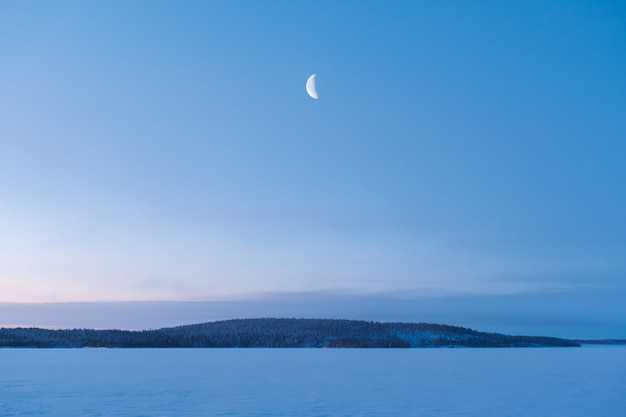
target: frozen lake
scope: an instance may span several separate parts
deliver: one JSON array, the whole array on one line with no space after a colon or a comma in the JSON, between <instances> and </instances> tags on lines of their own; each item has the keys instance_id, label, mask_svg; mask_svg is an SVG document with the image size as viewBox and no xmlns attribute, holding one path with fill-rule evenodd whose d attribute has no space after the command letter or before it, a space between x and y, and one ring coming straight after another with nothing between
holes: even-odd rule
<instances>
[{"instance_id":1,"label":"frozen lake","mask_svg":"<svg viewBox=\"0 0 626 417\"><path fill-rule=\"evenodd\" d=\"M4 417L41 415L48 416L329 416L568 416L623 416L626 409L626 347L585 347L581 348L354 350L310 349L92 349L63 350L0 349L0 415Z\"/></svg>"}]
</instances>

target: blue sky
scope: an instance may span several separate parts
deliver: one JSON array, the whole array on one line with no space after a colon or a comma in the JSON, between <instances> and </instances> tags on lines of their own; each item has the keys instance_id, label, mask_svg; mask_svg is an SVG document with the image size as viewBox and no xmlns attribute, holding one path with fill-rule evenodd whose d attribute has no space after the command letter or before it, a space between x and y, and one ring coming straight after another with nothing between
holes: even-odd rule
<instances>
[{"instance_id":1,"label":"blue sky","mask_svg":"<svg viewBox=\"0 0 626 417\"><path fill-rule=\"evenodd\" d=\"M260 294L323 291L371 295L436 296L455 294L487 295L579 291L623 293L626 287L626 8L623 2L598 1L452 2L289 2L147 2L8 2L0 6L0 302L195 301L247 298ZM307 97L304 81L316 72L319 100ZM626 309L611 312L626 319Z\"/></svg>"}]
</instances>

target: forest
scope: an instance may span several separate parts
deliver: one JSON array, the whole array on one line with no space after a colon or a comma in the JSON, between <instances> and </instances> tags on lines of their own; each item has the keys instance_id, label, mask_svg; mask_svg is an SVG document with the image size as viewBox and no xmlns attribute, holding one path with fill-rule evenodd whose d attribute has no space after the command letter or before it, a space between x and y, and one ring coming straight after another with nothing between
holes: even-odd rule
<instances>
[{"instance_id":1,"label":"forest","mask_svg":"<svg viewBox=\"0 0 626 417\"><path fill-rule=\"evenodd\" d=\"M495 333L488 333L450 325L424 323L378 322L355 320L276 318L257 318L219 321L142 331L77 329L54 330L38 328L0 328L0 347L49 348L74 348L93 347L122 348L337 348L422 348L445 347L570 347L581 346L575 341L550 337L528 336L512 336Z\"/></svg>"}]
</instances>

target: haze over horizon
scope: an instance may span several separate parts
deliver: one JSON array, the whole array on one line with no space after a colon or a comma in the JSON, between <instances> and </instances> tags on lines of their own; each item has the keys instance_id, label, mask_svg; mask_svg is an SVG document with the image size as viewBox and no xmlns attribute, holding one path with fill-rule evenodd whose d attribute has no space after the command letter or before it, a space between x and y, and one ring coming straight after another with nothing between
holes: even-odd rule
<instances>
[{"instance_id":1,"label":"haze over horizon","mask_svg":"<svg viewBox=\"0 0 626 417\"><path fill-rule=\"evenodd\" d=\"M546 319L557 333L560 325L606 329L596 334L626 337L626 303L619 303L626 290L626 3L570 1L506 3L325 1L309 3L114 1L98 3L5 1L0 4L0 285L0 309L15 320L37 318L17 304L113 302L254 302L276 293L277 312L298 311L284 294L332 294L332 313L349 317L412 317L430 312L420 307L407 316L402 299L433 300L432 317L462 320L481 304L473 301L454 311L450 299L489 299L486 327L510 313L506 300L515 300L515 320ZM318 100L306 94L305 80L316 73ZM353 300L386 300L382 304L339 303L336 293ZM308 311L327 314L322 296Z\"/></svg>"}]
</instances>

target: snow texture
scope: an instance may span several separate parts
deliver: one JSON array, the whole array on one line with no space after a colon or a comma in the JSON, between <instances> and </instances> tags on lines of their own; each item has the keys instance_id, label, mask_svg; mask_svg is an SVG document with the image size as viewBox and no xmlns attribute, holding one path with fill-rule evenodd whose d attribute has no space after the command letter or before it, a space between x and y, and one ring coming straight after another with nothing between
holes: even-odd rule
<instances>
[{"instance_id":1,"label":"snow texture","mask_svg":"<svg viewBox=\"0 0 626 417\"><path fill-rule=\"evenodd\" d=\"M626 347L586 347L580 348L497 349L412 349L408 350L270 349L0 349L0 415L5 417L18 416L177 416L495 416L499 417L540 416L622 416L626 407Z\"/></svg>"}]
</instances>

